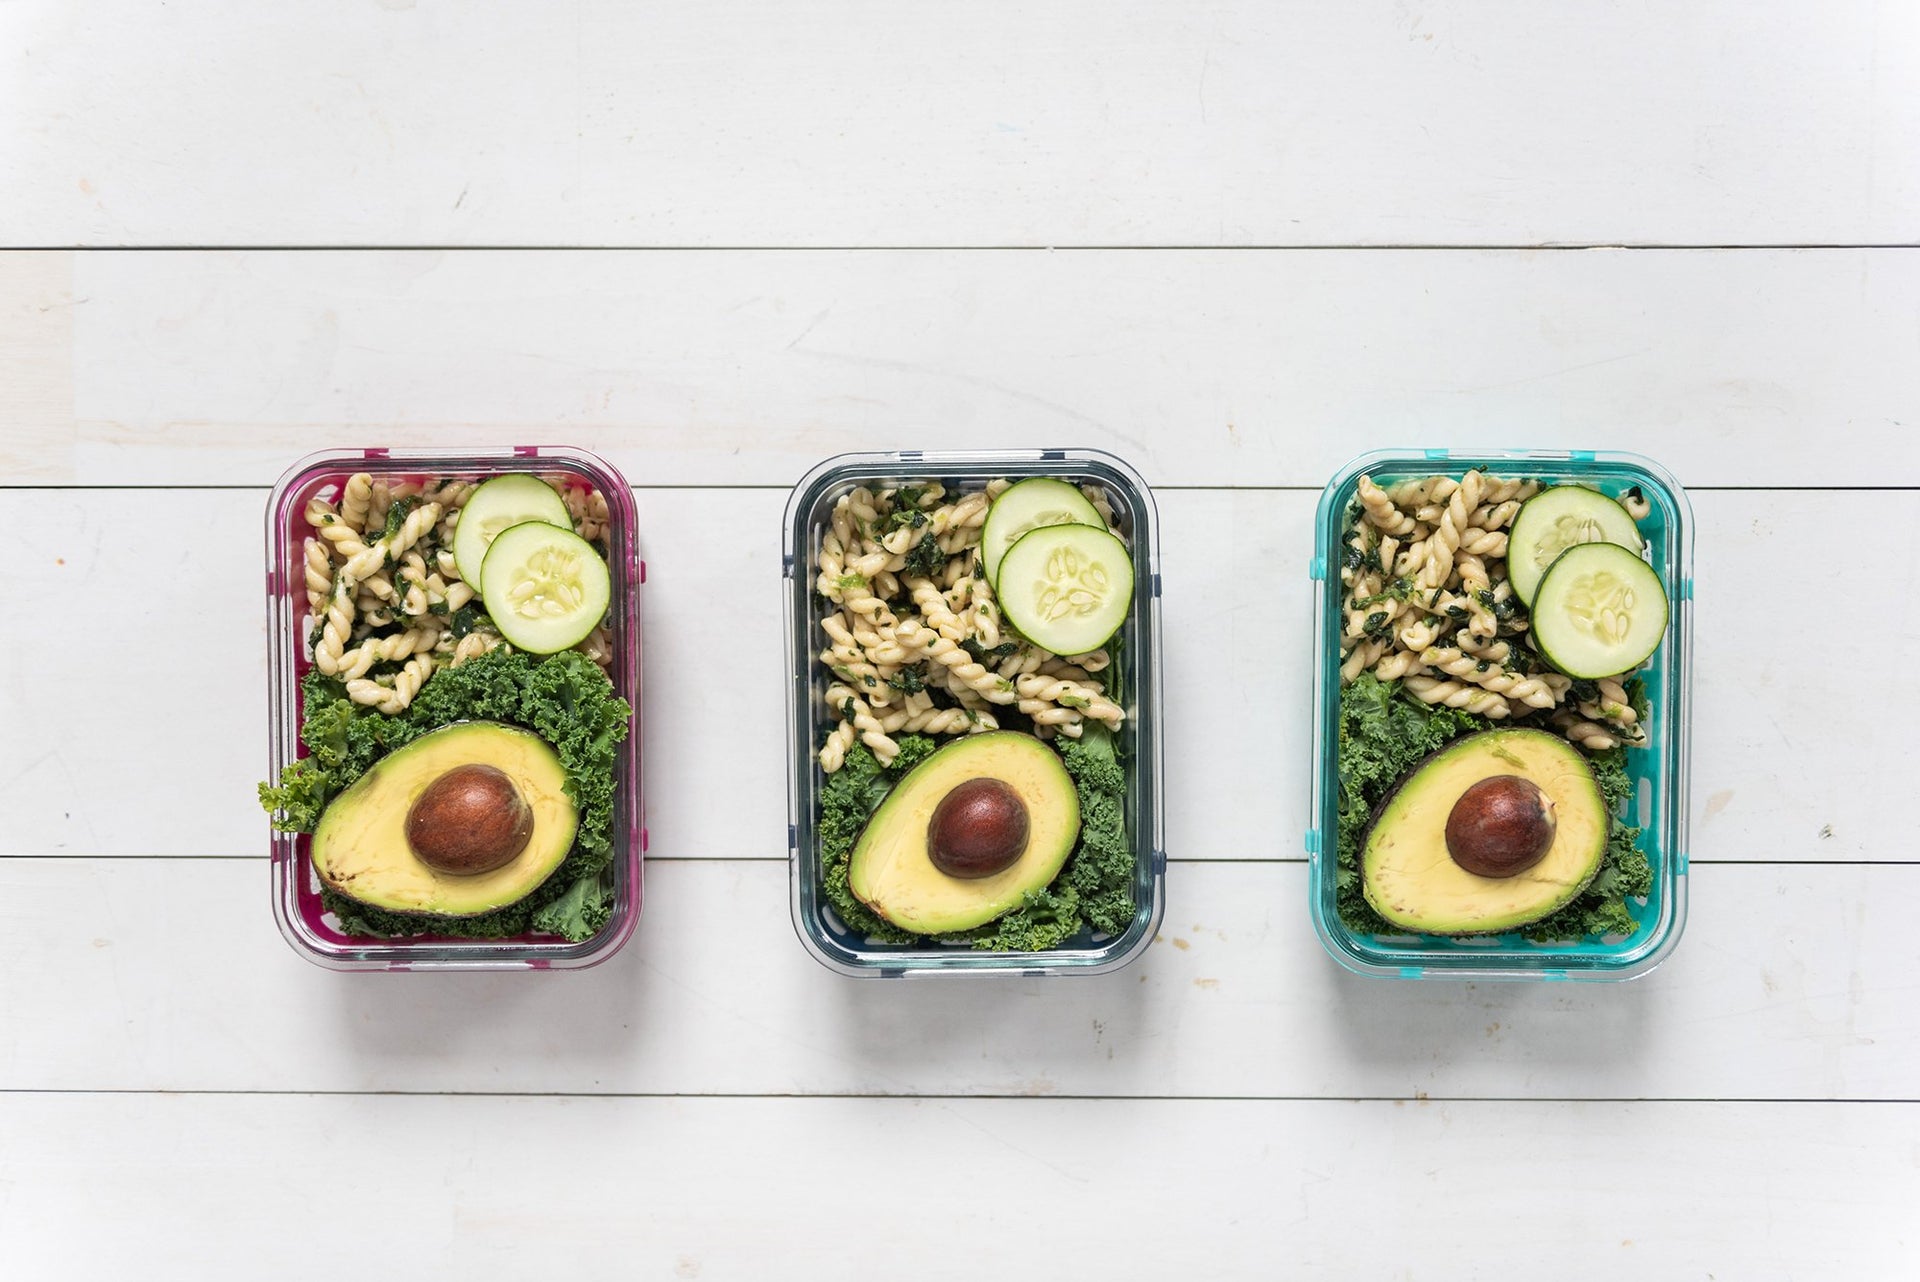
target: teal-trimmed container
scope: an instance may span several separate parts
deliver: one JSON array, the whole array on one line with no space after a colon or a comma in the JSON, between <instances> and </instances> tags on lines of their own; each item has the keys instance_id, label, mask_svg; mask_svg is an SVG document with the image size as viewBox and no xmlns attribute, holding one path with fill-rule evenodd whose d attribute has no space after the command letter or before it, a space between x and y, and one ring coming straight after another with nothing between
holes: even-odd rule
<instances>
[{"instance_id":1,"label":"teal-trimmed container","mask_svg":"<svg viewBox=\"0 0 1920 1282\"><path fill-rule=\"evenodd\" d=\"M1315 674L1313 710L1317 746L1312 769L1311 825L1305 837L1310 866L1310 910L1315 930L1329 954L1343 966L1364 975L1408 979L1611 981L1643 976L1668 956L1680 940L1687 913L1687 828L1691 690L1692 514L1683 489L1665 469L1641 456L1610 451L1461 451L1409 449L1372 452L1351 461L1327 483L1316 512L1313 560ZM1358 934L1337 913L1338 717L1340 693L1341 586L1337 562L1341 535L1362 474L1385 486L1434 474L1459 476L1475 468L1500 476L1525 476L1550 484L1581 483L1617 497L1636 486L1652 506L1640 524L1650 565L1659 575L1671 601L1668 631L1653 659L1638 674L1646 683L1651 723L1648 746L1628 749L1626 766L1635 784L1623 822L1643 828L1640 847L1654 869L1653 889L1644 903L1630 904L1640 928L1631 936L1535 945L1516 933L1481 937Z\"/></svg>"}]
</instances>

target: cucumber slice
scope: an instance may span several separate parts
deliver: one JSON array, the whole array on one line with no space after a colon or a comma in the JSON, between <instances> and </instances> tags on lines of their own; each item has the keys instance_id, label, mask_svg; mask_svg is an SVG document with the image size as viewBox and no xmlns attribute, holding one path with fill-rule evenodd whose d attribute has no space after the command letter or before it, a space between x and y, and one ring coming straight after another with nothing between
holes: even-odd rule
<instances>
[{"instance_id":1,"label":"cucumber slice","mask_svg":"<svg viewBox=\"0 0 1920 1282\"><path fill-rule=\"evenodd\" d=\"M551 486L536 477L521 472L495 477L476 488L465 503L455 530L453 550L460 575L470 584L479 587L489 546L504 530L533 520L572 531L573 525L564 501Z\"/></svg>"},{"instance_id":2,"label":"cucumber slice","mask_svg":"<svg viewBox=\"0 0 1920 1282\"><path fill-rule=\"evenodd\" d=\"M997 584L998 570L1007 551L1027 533L1044 526L1075 524L1106 529L1106 524L1093 504L1074 485L1051 478L1031 478L1014 484L993 501L983 528L981 546L984 570L989 583Z\"/></svg>"},{"instance_id":3,"label":"cucumber slice","mask_svg":"<svg viewBox=\"0 0 1920 1282\"><path fill-rule=\"evenodd\" d=\"M996 591L1004 617L1033 643L1057 654L1081 654L1101 647L1126 620L1133 592L1134 570L1127 547L1104 527L1070 524L1044 526L1030 531L1012 545L1003 557Z\"/></svg>"},{"instance_id":4,"label":"cucumber slice","mask_svg":"<svg viewBox=\"0 0 1920 1282\"><path fill-rule=\"evenodd\" d=\"M1537 650L1557 669L1570 677L1590 679L1617 675L1635 669L1655 652L1666 630L1670 604L1658 574L1634 551L1612 543L1588 543L1570 547L1556 559L1539 583L1531 616Z\"/></svg>"},{"instance_id":5,"label":"cucumber slice","mask_svg":"<svg viewBox=\"0 0 1920 1282\"><path fill-rule=\"evenodd\" d=\"M1508 541L1508 564L1513 590L1524 604L1531 606L1541 577L1560 555L1575 544L1611 542L1638 552L1643 542L1633 518L1614 499L1580 486L1564 485L1544 490L1525 502L1513 520Z\"/></svg>"},{"instance_id":6,"label":"cucumber slice","mask_svg":"<svg viewBox=\"0 0 1920 1282\"><path fill-rule=\"evenodd\" d=\"M573 532L537 520L510 527L493 539L482 569L479 588L489 616L504 639L525 652L546 654L568 649L587 637L605 616L611 596L608 566L595 548Z\"/></svg>"}]
</instances>

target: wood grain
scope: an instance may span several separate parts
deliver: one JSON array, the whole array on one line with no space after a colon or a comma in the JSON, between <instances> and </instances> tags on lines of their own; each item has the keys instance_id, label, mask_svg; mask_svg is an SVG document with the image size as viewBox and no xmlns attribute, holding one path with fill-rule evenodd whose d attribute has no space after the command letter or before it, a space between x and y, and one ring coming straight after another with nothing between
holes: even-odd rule
<instances>
[{"instance_id":1,"label":"wood grain","mask_svg":"<svg viewBox=\"0 0 1920 1282\"><path fill-rule=\"evenodd\" d=\"M11 127L0 134L0 222L12 243L40 245L1302 245L1911 243L1920 227L1920 17L1907 5L1841 0L1816 6L1717 0L1655 10L1615 0L1540 16L1527 6L1226 0L1180 6L1121 0L894 7L846 0L818 3L578 0L558 12L496 0L460 8L403 1L271 17L238 0L174 7L94 1L6 7L0 81Z\"/></svg>"},{"instance_id":2,"label":"wood grain","mask_svg":"<svg viewBox=\"0 0 1920 1282\"><path fill-rule=\"evenodd\" d=\"M1005 982L847 981L811 961L791 931L785 865L766 861L661 861L648 867L645 907L635 942L605 966L579 974L342 976L316 969L280 941L266 909L268 872L261 860L0 859L0 1089L633 1092L639 1093L1349 1097L1900 1099L1920 1098L1920 1040L1904 908L1920 895L1920 866L1694 866L1688 931L1670 961L1646 979L1625 985L1408 983L1350 976L1325 956L1308 922L1303 864L1188 863L1170 870L1163 936L1137 964L1108 977Z\"/></svg>"},{"instance_id":3,"label":"wood grain","mask_svg":"<svg viewBox=\"0 0 1920 1282\"><path fill-rule=\"evenodd\" d=\"M1667 1277L1903 1277L1915 1259L1911 1211L1920 1183L1907 1154L1884 1137L1920 1128L1920 1106L1171 1101L639 1100L262 1096L248 1097L7 1096L0 1103L9 1160L29 1172L0 1204L0 1231L22 1276L110 1282L133 1275L254 1280L264 1260L286 1282L337 1278L345 1260L375 1260L396 1274L510 1270L588 1278L839 1279L866 1261L912 1260L914 1277L953 1280L1089 1267L1113 1277L1301 1278L1494 1278L1511 1265L1488 1260L1489 1241L1548 1277L1605 1282L1647 1266ZM105 1208L112 1208L113 1232L76 1232ZM1754 1160L1753 1135L1767 1135L1767 1160ZM1498 1197L1476 1196L1497 1172Z\"/></svg>"},{"instance_id":4,"label":"wood grain","mask_svg":"<svg viewBox=\"0 0 1920 1282\"><path fill-rule=\"evenodd\" d=\"M1634 449L1660 459L1688 485L1920 485L1920 452L1911 439L1920 398L1920 340L1911 305L1920 292L1920 249L1875 251L1293 252L394 253L88 254L73 262L72 417L41 423L32 453L36 476L92 485L269 485L291 459L326 445L508 445L567 441L603 451L637 484L789 485L823 456L856 449L1101 446L1129 458L1154 485L1317 487L1351 456L1387 445ZM40 297L39 287L0 276L4 307ZM34 338L28 356L58 355L58 333Z\"/></svg>"}]
</instances>

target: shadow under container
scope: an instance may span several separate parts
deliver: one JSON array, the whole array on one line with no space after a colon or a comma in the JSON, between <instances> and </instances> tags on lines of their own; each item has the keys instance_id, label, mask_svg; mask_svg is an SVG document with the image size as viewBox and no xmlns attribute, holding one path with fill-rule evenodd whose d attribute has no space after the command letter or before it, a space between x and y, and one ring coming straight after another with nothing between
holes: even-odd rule
<instances>
[{"instance_id":1,"label":"shadow under container","mask_svg":"<svg viewBox=\"0 0 1920 1282\"><path fill-rule=\"evenodd\" d=\"M627 737L616 754L612 839L614 858L606 873L613 890L611 917L601 931L583 942L535 933L500 939L465 939L427 934L393 938L347 935L324 906L309 854L310 835L273 831L271 845L273 908L281 933L298 953L329 969L358 971L578 969L594 965L613 955L631 937L640 915L644 837L640 763L640 588L646 574L638 553L636 514L631 490L617 469L591 453L576 448L523 446L491 451L362 449L326 451L303 458L280 478L269 500L266 518L271 777L308 752L300 740L302 679L312 666L302 634L307 612L304 583L305 506L316 495L336 502L348 477L363 471L390 483L435 478L480 481L512 473L529 473L600 491L608 504L609 620L614 655L607 671L617 692L632 708Z\"/></svg>"},{"instance_id":2,"label":"shadow under container","mask_svg":"<svg viewBox=\"0 0 1920 1282\"><path fill-rule=\"evenodd\" d=\"M1692 515L1684 492L1675 479L1655 462L1634 454L1603 452L1390 450L1363 455L1340 470L1324 488L1316 515L1313 559L1315 660L1314 717L1317 744L1312 767L1311 826L1306 835L1311 919L1325 949L1346 968L1365 975L1412 979L1612 981L1639 977L1663 961L1678 943L1687 915L1687 819L1691 693ZM1637 524L1670 602L1669 628L1654 656L1634 675L1645 683L1651 722L1648 745L1627 749L1624 764L1633 784L1621 822L1643 829L1638 846L1653 868L1652 891L1644 903L1627 902L1639 929L1629 937L1535 944L1515 932L1490 936L1367 935L1351 930L1337 912L1339 791L1338 762L1342 610L1339 559L1342 535L1362 474L1383 486L1434 475L1458 477L1475 468L1495 476L1537 479L1546 485L1581 484L1616 497L1637 486L1651 512Z\"/></svg>"},{"instance_id":3,"label":"shadow under container","mask_svg":"<svg viewBox=\"0 0 1920 1282\"><path fill-rule=\"evenodd\" d=\"M1153 499L1143 479L1125 462L1102 451L1038 448L1025 451L864 453L830 457L806 475L791 492L782 523L788 665L790 907L796 932L811 954L835 972L856 977L895 977L937 974L1038 975L1100 974L1121 968L1150 946L1163 912L1165 862L1161 799L1158 527ZM834 720L825 704L826 671L817 660L830 603L814 591L819 544L838 499L861 485L873 489L934 479L951 490L977 489L997 478L1016 481L1043 476L1100 489L1113 509L1115 523L1129 544L1135 577L1132 607L1118 634L1107 686L1127 713L1115 741L1128 778L1124 820L1134 851L1134 917L1125 930L1107 937L1084 931L1058 948L1039 952L995 951L939 942L877 943L848 929L835 914L822 889L818 829L824 776L815 756Z\"/></svg>"}]
</instances>

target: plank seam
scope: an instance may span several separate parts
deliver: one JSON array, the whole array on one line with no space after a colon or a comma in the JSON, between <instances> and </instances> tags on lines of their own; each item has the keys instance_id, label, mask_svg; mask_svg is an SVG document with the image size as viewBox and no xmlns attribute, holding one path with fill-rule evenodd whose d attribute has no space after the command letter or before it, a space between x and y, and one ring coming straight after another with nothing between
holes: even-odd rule
<instances>
[{"instance_id":1,"label":"plank seam","mask_svg":"<svg viewBox=\"0 0 1920 1282\"><path fill-rule=\"evenodd\" d=\"M533 1091L328 1090L186 1088L76 1088L0 1087L0 1096L76 1096L336 1098L622 1099L645 1100L772 1100L825 1101L849 1100L954 1101L1106 1102L1253 1103L1531 1104L1788 1105L1830 1104L1911 1106L1920 1102L1913 1098L1839 1097L1454 1096L1433 1094L1340 1096L1322 1095L1102 1095L1082 1093L938 1093L922 1094L866 1092L755 1092Z\"/></svg>"},{"instance_id":2,"label":"plank seam","mask_svg":"<svg viewBox=\"0 0 1920 1282\"><path fill-rule=\"evenodd\" d=\"M388 253L392 252L713 254L718 253L788 254L1017 253L1572 253L1600 250L1659 253L1914 250L1920 241L1682 242L1583 241L1523 243L1474 242L1394 243L1099 243L1052 244L1028 242L989 244L898 243L894 244L568 244L500 243L450 244L402 243L329 244L293 243L154 244L2 244L3 252L152 253Z\"/></svg>"}]
</instances>

